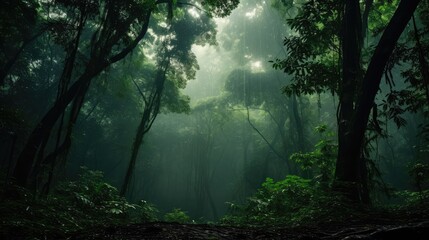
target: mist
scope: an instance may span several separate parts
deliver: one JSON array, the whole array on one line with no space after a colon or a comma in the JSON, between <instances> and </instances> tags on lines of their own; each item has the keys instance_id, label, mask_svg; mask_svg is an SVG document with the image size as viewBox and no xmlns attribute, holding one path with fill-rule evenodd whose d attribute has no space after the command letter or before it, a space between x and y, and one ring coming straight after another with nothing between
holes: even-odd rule
<instances>
[{"instance_id":1,"label":"mist","mask_svg":"<svg viewBox=\"0 0 429 240\"><path fill-rule=\"evenodd\" d=\"M186 113L172 113L168 110L161 111L142 144L132 181L132 186L128 196L134 201L144 199L156 205L163 214L179 207L197 221L215 221L228 212L229 203L242 203L256 191L266 178L281 179L289 174L308 175L308 171L300 169L299 164L290 162L289 157L296 152L310 152L323 136L314 131L317 127L325 124L330 132L336 132L335 116L338 105L336 97L328 93L302 95L296 98L286 96L281 88L290 83L290 76L279 70L274 69L270 61L287 56L287 51L282 43L284 36L291 31L268 1L249 1L244 1L227 17L214 19L216 34L216 44L192 45L191 50L195 55L199 68L195 74L195 78L188 81L182 93L190 98L190 110ZM123 175L127 166L125 161L129 156L134 132L137 126L138 110L121 108L121 102L129 101L128 91L136 96L138 90L129 85L126 89L113 89L108 97L115 107L115 111L106 111L105 115L113 117L119 111L119 123L109 124L110 137L97 145L97 135L90 135L96 130L89 122L81 121L77 130L78 141L93 144L82 157L82 146L71 152L71 160L67 168L70 176L76 175L82 165L101 170L114 186L120 187ZM389 139L379 141L373 154L380 172L384 173L383 181L395 187L409 188L411 183L405 170L396 170L393 174L391 169L405 169L409 163L400 161L402 154L417 154L417 150L405 153L398 151L400 143L409 132L415 132L408 137L418 140L418 133L412 129L415 123L398 130L393 123L389 128ZM199 19L201 15L196 9L187 10L193 18ZM419 121L415 117L410 115L410 121ZM331 141L336 141L335 137L330 137Z\"/></svg>"},{"instance_id":2,"label":"mist","mask_svg":"<svg viewBox=\"0 0 429 240\"><path fill-rule=\"evenodd\" d=\"M95 186L107 200L100 209L112 215L108 222L118 216L131 222L176 221L183 223L219 223L230 225L272 224L277 221L295 226L322 216L325 204L336 203L340 196L350 200L353 206L387 206L423 202L428 199L428 90L424 66L427 62L426 4L416 12L413 22L404 23L394 43L392 37L383 39L383 31L391 30L388 24L398 7L379 2L357 3L362 24L358 26L344 18L350 10L336 1L323 2L266 0L228 0L223 5L215 1L130 1L129 5L104 1L90 1L80 4L70 1L34 1L4 4L19 14L14 18L2 10L8 18L1 22L4 39L0 40L2 63L0 89L0 167L6 196L30 196L34 199L50 199L65 193L77 207L98 205L87 194L97 192L88 186ZM378 47L390 55L377 58ZM21 187L30 192L21 195ZM294 218L286 214L299 212ZM20 18L27 20L18 25Z\"/></svg>"}]
</instances>

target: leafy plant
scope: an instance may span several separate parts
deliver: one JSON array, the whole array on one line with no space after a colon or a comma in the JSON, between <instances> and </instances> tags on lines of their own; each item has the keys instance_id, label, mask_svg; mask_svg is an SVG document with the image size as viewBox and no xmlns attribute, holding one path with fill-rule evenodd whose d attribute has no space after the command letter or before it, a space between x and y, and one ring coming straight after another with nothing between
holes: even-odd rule
<instances>
[{"instance_id":1,"label":"leafy plant","mask_svg":"<svg viewBox=\"0 0 429 240\"><path fill-rule=\"evenodd\" d=\"M317 127L316 126L315 131L322 134L322 138L315 146L315 150L311 152L305 153L295 153L290 156L291 160L299 163L302 169L310 171L316 174L315 179L321 182L327 183L333 179L337 150L337 145L333 139L334 133L330 131L327 131L327 125L321 125Z\"/></svg>"},{"instance_id":2,"label":"leafy plant","mask_svg":"<svg viewBox=\"0 0 429 240\"><path fill-rule=\"evenodd\" d=\"M152 221L156 220L157 209L152 205L145 201L141 201L137 204L132 204L126 201L126 199L120 196L116 188L104 182L103 175L101 171L92 171L86 168L82 168L82 172L78 180L60 183L53 193L43 198L39 197L28 190L17 186L10 186L2 193L5 197L0 200L0 238L6 239L10 236L16 236L17 234L24 239L30 236L36 238L62 238L67 234L85 229L101 226L118 225L139 222Z\"/></svg>"},{"instance_id":3,"label":"leafy plant","mask_svg":"<svg viewBox=\"0 0 429 240\"><path fill-rule=\"evenodd\" d=\"M391 212L395 212L401 214L405 216L410 216L410 218L420 217L421 218L427 218L429 215L429 190L415 191L403 190L395 192L393 196L395 197L396 203L389 206Z\"/></svg>"},{"instance_id":4,"label":"leafy plant","mask_svg":"<svg viewBox=\"0 0 429 240\"><path fill-rule=\"evenodd\" d=\"M221 221L223 224L242 225L296 225L336 220L340 219L345 216L350 216L350 212L353 212L355 207L348 205L346 201L339 196L332 193L321 188L317 182L292 175L288 175L285 179L277 182L268 177L259 190L242 205L236 204L230 204L231 214L225 216Z\"/></svg>"},{"instance_id":5,"label":"leafy plant","mask_svg":"<svg viewBox=\"0 0 429 240\"><path fill-rule=\"evenodd\" d=\"M135 211L131 212L131 219L133 219L133 221L142 222L150 222L158 220L157 216L159 211L158 210L154 205L144 200L140 200L135 206L136 206L137 211Z\"/></svg>"},{"instance_id":6,"label":"leafy plant","mask_svg":"<svg viewBox=\"0 0 429 240\"><path fill-rule=\"evenodd\" d=\"M429 190L425 190L417 192L413 191L403 190L405 191L400 191L396 192L395 197L397 197L404 201L406 205L410 206L414 205L418 205L424 203L424 202L429 203Z\"/></svg>"},{"instance_id":7,"label":"leafy plant","mask_svg":"<svg viewBox=\"0 0 429 240\"><path fill-rule=\"evenodd\" d=\"M424 185L429 182L429 164L417 163L413 165L409 171L409 174L412 178L414 184L418 191L420 198L421 202L423 202L424 196L423 192L426 192L426 197L428 197L427 194L428 191L424 191Z\"/></svg>"},{"instance_id":8,"label":"leafy plant","mask_svg":"<svg viewBox=\"0 0 429 240\"><path fill-rule=\"evenodd\" d=\"M165 214L164 216L164 220L168 222L175 222L183 224L186 223L190 223L192 222L190 218L187 214L187 213L183 211L179 208L175 208L170 212Z\"/></svg>"}]
</instances>

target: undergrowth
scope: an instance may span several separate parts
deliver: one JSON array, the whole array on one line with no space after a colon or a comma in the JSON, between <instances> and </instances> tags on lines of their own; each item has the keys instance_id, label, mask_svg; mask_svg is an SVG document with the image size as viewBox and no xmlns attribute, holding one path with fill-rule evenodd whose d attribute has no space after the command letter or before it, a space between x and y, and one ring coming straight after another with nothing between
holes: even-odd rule
<instances>
[{"instance_id":1,"label":"undergrowth","mask_svg":"<svg viewBox=\"0 0 429 240\"><path fill-rule=\"evenodd\" d=\"M249 198L246 203L241 205L230 203L231 214L225 216L221 221L223 224L236 225L254 225L259 226L263 225L276 226L293 226L316 223L323 221L327 222L337 220L340 216L350 216L354 214L358 214L357 207L355 204L348 203L348 201L337 194L335 194L316 182L293 175L289 175L284 180L278 181L268 178L266 180L253 196Z\"/></svg>"},{"instance_id":2,"label":"undergrowth","mask_svg":"<svg viewBox=\"0 0 429 240\"><path fill-rule=\"evenodd\" d=\"M77 181L63 182L50 194L46 196L39 196L26 189L16 186L8 186L2 189L2 197L0 201L0 239L8 239L12 236L18 239L30 239L61 238L71 233L100 226L104 226L119 225L140 222L152 221L156 220L157 210L154 206L144 201L134 204L127 202L126 199L120 196L116 188L106 183L103 179L103 174L99 171L93 171L83 168L82 173Z\"/></svg>"},{"instance_id":3,"label":"undergrowth","mask_svg":"<svg viewBox=\"0 0 429 240\"><path fill-rule=\"evenodd\" d=\"M60 183L51 194L42 197L34 194L28 190L17 186L11 186L2 189L0 203L0 239L28 239L54 239L65 238L76 232L87 231L101 227L115 226L133 223L139 223L157 220L158 211L154 206L144 201L134 204L127 202L125 198L119 196L117 189L104 182L102 173L98 171L91 171L84 168L78 180ZM409 191L397 191L394 196L398 200L396 204L375 206L370 207L359 205L346 199L336 192L332 191L327 184L316 180L305 179L294 175L289 175L285 179L278 181L268 178L255 193L243 204L230 203L230 213L222 218L219 223L223 225L236 226L264 226L291 227L305 225L333 224L371 221L379 219L382 221L418 218L423 219L429 219L429 190ZM187 223L194 223L186 213L179 209L174 209L169 213L165 214L163 220L168 222Z\"/></svg>"},{"instance_id":4,"label":"undergrowth","mask_svg":"<svg viewBox=\"0 0 429 240\"><path fill-rule=\"evenodd\" d=\"M342 224L363 223L390 221L408 221L414 219L429 219L429 191L416 192L408 191L397 191L394 197L399 199L400 204L375 204L371 206L361 205L351 201L317 181L302 178L297 176L289 175L285 179L278 181L268 178L266 180L253 196L249 198L244 204L239 204L229 203L230 207L230 213L222 218L220 222L225 225L244 226L263 226L292 227L304 225Z\"/></svg>"}]
</instances>

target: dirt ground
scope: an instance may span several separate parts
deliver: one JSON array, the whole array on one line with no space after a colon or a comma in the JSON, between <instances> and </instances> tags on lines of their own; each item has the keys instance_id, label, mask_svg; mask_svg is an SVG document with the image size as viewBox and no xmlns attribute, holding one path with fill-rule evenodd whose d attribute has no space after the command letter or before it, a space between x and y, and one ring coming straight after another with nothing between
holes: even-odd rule
<instances>
[{"instance_id":1,"label":"dirt ground","mask_svg":"<svg viewBox=\"0 0 429 240\"><path fill-rule=\"evenodd\" d=\"M233 227L199 224L185 224L158 222L117 227L111 227L78 234L70 237L69 239L83 240L98 239L181 239L208 239L212 240L217 239L293 239L308 240L325 239L329 240L338 239L350 240L355 239L404 239L409 240L420 239L429 240L429 221L424 221L405 223L395 223L390 221L386 224L380 223L358 223L324 224L317 226L296 227L292 228L264 227Z\"/></svg>"}]
</instances>

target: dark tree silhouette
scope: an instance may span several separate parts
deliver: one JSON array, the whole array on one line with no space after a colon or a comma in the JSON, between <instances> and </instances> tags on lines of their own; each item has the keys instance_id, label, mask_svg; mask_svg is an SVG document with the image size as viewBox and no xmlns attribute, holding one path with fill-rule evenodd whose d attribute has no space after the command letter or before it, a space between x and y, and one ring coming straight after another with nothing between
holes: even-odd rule
<instances>
[{"instance_id":1,"label":"dark tree silhouette","mask_svg":"<svg viewBox=\"0 0 429 240\"><path fill-rule=\"evenodd\" d=\"M396 11L385 29L372 57L366 72L361 78L362 71L360 59L362 24L361 26L359 0L346 1L343 25L343 72L342 87L340 93L340 113L338 121L339 130L338 134L339 146L335 177L336 186L344 191L351 199L369 204L369 196L367 187L366 164L365 160L362 154L364 138L370 113L374 105L375 97L379 89L380 84L385 67L392 53L399 38L412 16L420 1L421 0L402 0L399 4ZM355 91L360 91L356 100L352 100L355 95Z\"/></svg>"}]
</instances>

